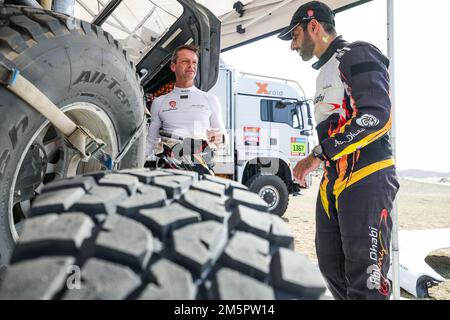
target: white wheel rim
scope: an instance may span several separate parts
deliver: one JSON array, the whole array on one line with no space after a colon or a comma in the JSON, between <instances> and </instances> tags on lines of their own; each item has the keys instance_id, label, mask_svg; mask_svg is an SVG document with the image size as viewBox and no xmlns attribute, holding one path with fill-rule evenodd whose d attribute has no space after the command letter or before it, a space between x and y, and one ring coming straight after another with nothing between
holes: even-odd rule
<instances>
[{"instance_id":1,"label":"white wheel rim","mask_svg":"<svg viewBox=\"0 0 450 320\"><path fill-rule=\"evenodd\" d=\"M45 137L53 127L47 119L36 132L30 140L20 158L13 176L12 187L10 191L9 202L9 224L14 242L17 242L19 235L16 228L16 224L19 225L24 221L14 222L13 207L19 205L22 211L22 206L29 207L29 200L25 201L14 202L15 189L18 177L25 158L32 145L40 144L45 155L63 151L64 159L59 159L57 164L47 163L44 176L54 174L56 179L65 177L74 176L78 173L94 171L100 169L100 165L92 160L86 163L81 163L79 158L66 147L61 134L57 132L57 137L49 141L44 141ZM76 123L88 129L94 136L103 140L107 145L104 149L105 152L112 155L117 155L118 151L118 143L113 123L107 114L97 106L91 103L83 102L77 102L60 108ZM45 183L41 183L35 190L35 194L39 194ZM62 176L65 170L67 171L65 176ZM68 157L64 157L67 153Z\"/></svg>"},{"instance_id":2,"label":"white wheel rim","mask_svg":"<svg viewBox=\"0 0 450 320\"><path fill-rule=\"evenodd\" d=\"M259 191L259 195L263 200L267 202L265 199L265 198L267 195L271 195L273 197L273 201L270 203L268 203L270 212L271 211L277 207L280 201L280 196L278 190L274 187L270 185L266 186L265 186Z\"/></svg>"}]
</instances>

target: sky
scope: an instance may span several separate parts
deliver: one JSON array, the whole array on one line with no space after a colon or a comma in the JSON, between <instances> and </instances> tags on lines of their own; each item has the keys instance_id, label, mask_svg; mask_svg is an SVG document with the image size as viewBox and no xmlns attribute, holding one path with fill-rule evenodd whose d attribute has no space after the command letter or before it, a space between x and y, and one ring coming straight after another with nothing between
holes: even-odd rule
<instances>
[{"instance_id":1,"label":"sky","mask_svg":"<svg viewBox=\"0 0 450 320\"><path fill-rule=\"evenodd\" d=\"M450 172L450 141L446 140L450 127L450 102L446 101L445 92L449 90L450 64L449 55L445 43L449 42L447 16L450 11L450 0L394 0L395 55L393 72L395 76L395 144L397 168L401 170L412 169L419 169L431 171ZM305 62L294 52L289 50L290 42L280 40L274 36L222 53L225 63L232 66L239 71L261 74L296 80L301 84L308 98L313 98L315 90L315 80L318 72L310 67L316 60ZM364 40L372 43L387 55L387 25L386 0L375 0L336 15L336 30L348 41Z\"/></svg>"}]
</instances>

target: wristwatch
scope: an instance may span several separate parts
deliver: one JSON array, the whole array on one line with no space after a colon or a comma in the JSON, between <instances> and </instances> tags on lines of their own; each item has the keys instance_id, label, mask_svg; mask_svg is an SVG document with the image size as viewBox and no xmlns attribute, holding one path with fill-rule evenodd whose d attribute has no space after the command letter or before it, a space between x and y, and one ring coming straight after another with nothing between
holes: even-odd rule
<instances>
[{"instance_id":1,"label":"wristwatch","mask_svg":"<svg viewBox=\"0 0 450 320\"><path fill-rule=\"evenodd\" d=\"M314 157L318 158L323 161L327 160L326 159L323 152L322 146L319 144L312 149L312 153Z\"/></svg>"}]
</instances>

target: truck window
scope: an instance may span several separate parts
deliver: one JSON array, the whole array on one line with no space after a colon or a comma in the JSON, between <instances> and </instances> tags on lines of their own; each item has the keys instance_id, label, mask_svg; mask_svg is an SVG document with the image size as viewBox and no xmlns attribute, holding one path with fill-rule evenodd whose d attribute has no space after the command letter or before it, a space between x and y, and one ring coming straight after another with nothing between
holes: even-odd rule
<instances>
[{"instance_id":1,"label":"truck window","mask_svg":"<svg viewBox=\"0 0 450 320\"><path fill-rule=\"evenodd\" d=\"M279 100L268 100L262 99L260 103L261 108L261 121L280 123L284 123L296 129L304 129L303 120L300 109L297 104L292 104L288 105L284 108L275 108L276 105Z\"/></svg>"}]
</instances>

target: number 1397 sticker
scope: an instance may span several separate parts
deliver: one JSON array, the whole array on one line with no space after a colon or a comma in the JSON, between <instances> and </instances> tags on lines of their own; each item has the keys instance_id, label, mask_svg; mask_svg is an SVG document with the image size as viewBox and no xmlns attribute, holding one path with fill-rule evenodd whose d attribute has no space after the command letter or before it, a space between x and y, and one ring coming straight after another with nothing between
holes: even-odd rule
<instances>
[{"instance_id":1,"label":"number 1397 sticker","mask_svg":"<svg viewBox=\"0 0 450 320\"><path fill-rule=\"evenodd\" d=\"M306 154L306 143L304 138L300 138L292 137L291 140L291 156L305 156Z\"/></svg>"}]
</instances>

